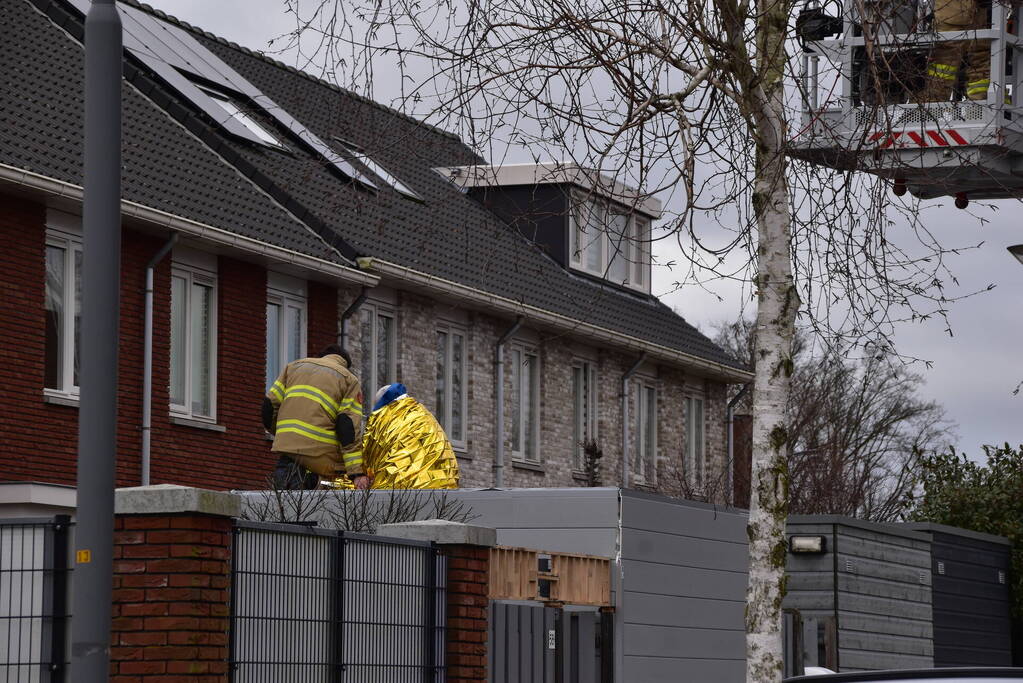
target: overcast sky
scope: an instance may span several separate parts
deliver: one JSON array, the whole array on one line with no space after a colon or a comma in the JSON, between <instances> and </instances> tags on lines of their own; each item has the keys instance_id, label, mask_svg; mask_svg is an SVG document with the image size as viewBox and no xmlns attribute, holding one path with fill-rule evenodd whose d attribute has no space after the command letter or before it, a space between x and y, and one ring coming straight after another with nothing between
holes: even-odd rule
<instances>
[{"instance_id":1,"label":"overcast sky","mask_svg":"<svg viewBox=\"0 0 1023 683\"><path fill-rule=\"evenodd\" d=\"M996 202L991 207L973 207L989 221L985 224L955 209L950 199L928 203L941 209L927 211L927 225L944 243L957 245L984 242L982 247L951 258L950 266L965 292L995 284L995 289L952 306L950 318L955 336L949 337L940 321L905 326L897 331L896 342L901 353L933 362L931 369L919 364L915 369L926 379L925 396L941 403L957 426L958 446L975 457L981 444L1008 442L1017 445L1023 443L1023 395L1013 396L1013 390L1023 377L1023 267L1005 251L1008 245L1023 243L1023 204L1011 201ZM150 4L190 23L252 49L267 50L268 41L292 29L294 20L284 14L285 0L150 0ZM709 335L715 322L734 319L743 305L737 287L718 285L711 294L692 286L661 298ZM663 270L654 276L655 291L666 291L679 276ZM673 258L668 247L662 246L661 260ZM277 54L282 61L294 64L295 58Z\"/></svg>"}]
</instances>

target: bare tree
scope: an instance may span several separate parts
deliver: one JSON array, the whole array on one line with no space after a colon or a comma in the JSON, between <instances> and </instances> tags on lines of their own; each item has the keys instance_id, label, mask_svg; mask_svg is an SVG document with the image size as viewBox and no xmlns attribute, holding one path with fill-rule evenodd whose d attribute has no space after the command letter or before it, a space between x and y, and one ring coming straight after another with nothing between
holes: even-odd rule
<instances>
[{"instance_id":1,"label":"bare tree","mask_svg":"<svg viewBox=\"0 0 1023 683\"><path fill-rule=\"evenodd\" d=\"M748 681L780 681L783 669L780 610L789 493L788 450L792 441L787 413L793 369L792 347L797 315L803 315L813 330L831 339L864 340L887 352L894 323L946 312L944 249L918 220L913 203L888 204L887 184L872 177L789 161L795 131L788 126L800 97L788 97L785 86L798 82L792 62L794 0L535 0L441 0L431 5L411 0L287 0L297 22L291 41L303 50L304 67L320 65L325 76L345 75L342 85L371 95L379 59L401 80L398 107L455 132L475 151L499 165L511 149L523 147L540 157L570 160L603 176L642 189L635 203L652 194L667 198L672 211L653 239L677 241L687 261L676 265L679 285L722 278L744 281L756 304L754 364L752 488L749 523L750 563L746 616ZM889 209L902 212L911 244L898 245Z\"/></svg>"},{"instance_id":2,"label":"bare tree","mask_svg":"<svg viewBox=\"0 0 1023 683\"><path fill-rule=\"evenodd\" d=\"M319 489L315 490L292 490L280 488L273 478L268 478L268 489L248 497L242 516L246 519L283 523L317 525L327 528L365 533L375 533L380 525L430 519L438 519L466 523L478 517L466 502L451 499L445 491L402 489L364 490Z\"/></svg>"},{"instance_id":3,"label":"bare tree","mask_svg":"<svg viewBox=\"0 0 1023 683\"><path fill-rule=\"evenodd\" d=\"M814 351L803 333L797 333L793 346L792 391L790 395L788 436L790 512L800 514L840 514L878 521L895 521L905 512L921 474L919 456L945 448L953 436L941 406L917 396L923 380L898 359L881 353L849 354L843 347ZM733 323L717 326L716 342L744 361L753 347L751 322L741 319ZM749 477L747 472L736 471L735 478ZM739 489L748 490L748 482L740 482Z\"/></svg>"}]
</instances>

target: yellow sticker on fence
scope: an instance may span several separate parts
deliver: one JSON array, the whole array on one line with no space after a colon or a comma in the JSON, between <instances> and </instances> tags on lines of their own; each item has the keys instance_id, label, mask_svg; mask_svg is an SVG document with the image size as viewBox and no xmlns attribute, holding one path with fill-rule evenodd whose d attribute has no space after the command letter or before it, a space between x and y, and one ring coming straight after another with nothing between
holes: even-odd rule
<instances>
[{"instance_id":1,"label":"yellow sticker on fence","mask_svg":"<svg viewBox=\"0 0 1023 683\"><path fill-rule=\"evenodd\" d=\"M91 550L85 549L76 551L76 559L77 563L82 564L91 562Z\"/></svg>"}]
</instances>

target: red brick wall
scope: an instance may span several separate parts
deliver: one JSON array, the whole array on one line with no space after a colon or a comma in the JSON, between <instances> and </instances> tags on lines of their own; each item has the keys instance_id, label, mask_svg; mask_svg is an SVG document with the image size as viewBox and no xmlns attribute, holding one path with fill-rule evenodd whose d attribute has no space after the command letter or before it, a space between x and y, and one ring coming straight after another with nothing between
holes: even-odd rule
<instances>
[{"instance_id":1,"label":"red brick wall","mask_svg":"<svg viewBox=\"0 0 1023 683\"><path fill-rule=\"evenodd\" d=\"M227 681L231 520L226 518L184 514L180 515L118 516L115 521L113 616L111 642L111 683L223 683Z\"/></svg>"},{"instance_id":2,"label":"red brick wall","mask_svg":"<svg viewBox=\"0 0 1023 683\"><path fill-rule=\"evenodd\" d=\"M158 279L157 315L154 322L154 347L160 362L154 364L153 435L151 480L152 484L171 483L218 489L262 487L274 461L260 421L260 407L264 393L265 371L266 273L262 267L220 256L217 276L218 298L216 420L227 431L219 432L171 423L167 416L169 412L169 358L170 262L163 264Z\"/></svg>"},{"instance_id":3,"label":"red brick wall","mask_svg":"<svg viewBox=\"0 0 1023 683\"><path fill-rule=\"evenodd\" d=\"M480 546L443 546L448 558L447 617L447 643L446 660L448 681L486 681L488 618L488 606L487 589L489 562L489 550Z\"/></svg>"},{"instance_id":4,"label":"red brick wall","mask_svg":"<svg viewBox=\"0 0 1023 683\"><path fill-rule=\"evenodd\" d=\"M4 407L0 412L0 479L43 479L60 483L73 483L75 477L73 454L65 438L77 430L77 411L45 405L42 401L43 373L45 340L44 333L45 234L43 228L45 212L43 206L0 195L0 240L4 245L0 252L0 384L3 388Z\"/></svg>"},{"instance_id":5,"label":"red brick wall","mask_svg":"<svg viewBox=\"0 0 1023 683\"><path fill-rule=\"evenodd\" d=\"M217 422L227 430L219 432L171 423L169 416L169 325L171 257L165 258L156 269L154 306L153 425L151 482L180 484L216 489L261 487L274 461L259 417L265 378L265 313L266 273L262 267L222 256L218 263L218 321ZM30 480L74 485L78 408L49 404L43 400L45 244L45 208L40 204L0 195L0 310L0 384L4 389L4 409L0 411L0 480ZM140 483L142 361L145 265L166 239L124 229L122 241L122 263L119 422L117 470L118 486L134 486ZM337 300L334 288L310 282L309 348L315 349L336 339Z\"/></svg>"},{"instance_id":6,"label":"red brick wall","mask_svg":"<svg viewBox=\"0 0 1023 683\"><path fill-rule=\"evenodd\" d=\"M308 317L307 348L309 355L315 355L328 345L339 341L339 326L338 293L336 288L316 282L310 281L308 285Z\"/></svg>"}]
</instances>

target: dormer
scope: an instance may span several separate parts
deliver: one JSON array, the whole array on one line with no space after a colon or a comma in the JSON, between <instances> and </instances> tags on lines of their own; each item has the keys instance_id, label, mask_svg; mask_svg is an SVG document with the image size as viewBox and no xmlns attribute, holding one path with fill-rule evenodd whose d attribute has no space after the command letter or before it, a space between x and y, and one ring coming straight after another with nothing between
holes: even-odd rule
<instances>
[{"instance_id":1,"label":"dormer","mask_svg":"<svg viewBox=\"0 0 1023 683\"><path fill-rule=\"evenodd\" d=\"M574 164L548 162L497 166L482 165L439 168L435 169L543 249L564 267L631 289L649 293L651 260L651 223L661 215L661 203L607 176Z\"/></svg>"}]
</instances>

